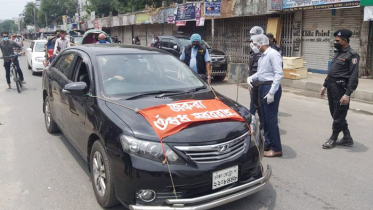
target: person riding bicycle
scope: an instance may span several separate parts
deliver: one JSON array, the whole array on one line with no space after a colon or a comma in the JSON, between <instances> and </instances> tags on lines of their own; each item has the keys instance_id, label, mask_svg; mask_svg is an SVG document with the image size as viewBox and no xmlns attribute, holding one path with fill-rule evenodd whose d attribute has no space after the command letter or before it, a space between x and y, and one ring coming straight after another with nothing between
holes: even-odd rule
<instances>
[{"instance_id":1,"label":"person riding bicycle","mask_svg":"<svg viewBox=\"0 0 373 210\"><path fill-rule=\"evenodd\" d=\"M0 47L2 54L3 57L8 56L15 55L13 47L20 49L22 49L22 46L21 46L17 43L13 41L9 40L9 33L7 32L2 32L1 35L3 38L1 42L0 43ZM6 78L8 86L8 89L11 89L10 76L11 59L9 58L4 58L4 65L6 72ZM19 65L19 62L17 57L14 57L12 60L17 69L18 74L23 84L27 84L26 83L24 80L23 73ZM24 52L21 53L24 55Z\"/></svg>"}]
</instances>

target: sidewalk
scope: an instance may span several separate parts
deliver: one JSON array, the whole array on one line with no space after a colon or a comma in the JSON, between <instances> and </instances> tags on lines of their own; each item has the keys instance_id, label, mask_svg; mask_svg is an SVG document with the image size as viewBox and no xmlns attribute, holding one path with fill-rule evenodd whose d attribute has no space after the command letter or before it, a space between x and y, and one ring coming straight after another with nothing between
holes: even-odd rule
<instances>
[{"instance_id":1,"label":"sidewalk","mask_svg":"<svg viewBox=\"0 0 373 210\"><path fill-rule=\"evenodd\" d=\"M288 79L283 78L281 84L283 85L281 86L297 89L305 90L313 92L320 92L322 84L323 84L326 77L326 74L309 73L307 78L298 80L294 80ZM369 102L373 102L373 79L363 79L359 78L359 84L357 88L351 96L351 98L358 100Z\"/></svg>"}]
</instances>

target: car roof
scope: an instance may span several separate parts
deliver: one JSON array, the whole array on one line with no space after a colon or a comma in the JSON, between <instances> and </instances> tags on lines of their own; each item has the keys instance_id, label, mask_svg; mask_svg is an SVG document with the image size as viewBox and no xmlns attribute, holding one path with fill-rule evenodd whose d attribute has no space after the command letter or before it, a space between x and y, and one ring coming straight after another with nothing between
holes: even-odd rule
<instances>
[{"instance_id":1,"label":"car roof","mask_svg":"<svg viewBox=\"0 0 373 210\"><path fill-rule=\"evenodd\" d=\"M134 45L109 44L84 44L82 45L70 47L67 49L72 49L81 50L94 55L101 55L122 54L147 54L152 53L169 55L165 52L156 48L151 48L142 46Z\"/></svg>"},{"instance_id":2,"label":"car roof","mask_svg":"<svg viewBox=\"0 0 373 210\"><path fill-rule=\"evenodd\" d=\"M47 42L47 40L45 39L43 40L33 40L33 42Z\"/></svg>"}]
</instances>

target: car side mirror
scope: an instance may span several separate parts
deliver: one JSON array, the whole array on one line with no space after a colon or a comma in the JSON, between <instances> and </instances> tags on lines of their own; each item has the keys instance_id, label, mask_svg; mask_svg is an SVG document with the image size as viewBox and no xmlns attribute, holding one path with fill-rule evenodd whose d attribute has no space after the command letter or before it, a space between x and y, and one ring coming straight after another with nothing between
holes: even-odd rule
<instances>
[{"instance_id":1,"label":"car side mirror","mask_svg":"<svg viewBox=\"0 0 373 210\"><path fill-rule=\"evenodd\" d=\"M31 48L27 48L28 53L29 52L32 52L32 49Z\"/></svg>"},{"instance_id":2,"label":"car side mirror","mask_svg":"<svg viewBox=\"0 0 373 210\"><path fill-rule=\"evenodd\" d=\"M86 94L88 90L87 89L87 84L84 82L74 82L65 85L63 90L62 91L63 93L72 95L77 96L84 96L84 94Z\"/></svg>"}]
</instances>

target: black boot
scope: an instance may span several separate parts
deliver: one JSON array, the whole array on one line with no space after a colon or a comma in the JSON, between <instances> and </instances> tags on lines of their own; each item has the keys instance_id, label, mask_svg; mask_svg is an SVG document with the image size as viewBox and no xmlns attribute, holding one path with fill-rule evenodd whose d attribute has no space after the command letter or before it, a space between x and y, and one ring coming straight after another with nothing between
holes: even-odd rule
<instances>
[{"instance_id":1,"label":"black boot","mask_svg":"<svg viewBox=\"0 0 373 210\"><path fill-rule=\"evenodd\" d=\"M343 130L344 137L340 140L336 142L337 145L344 146L352 146L354 143L349 130L347 126L348 125L346 125Z\"/></svg>"},{"instance_id":2,"label":"black boot","mask_svg":"<svg viewBox=\"0 0 373 210\"><path fill-rule=\"evenodd\" d=\"M332 136L328 139L328 141L324 143L322 147L324 148L322 149L331 149L335 147L336 143L339 133L340 132L333 131L333 132Z\"/></svg>"}]
</instances>

